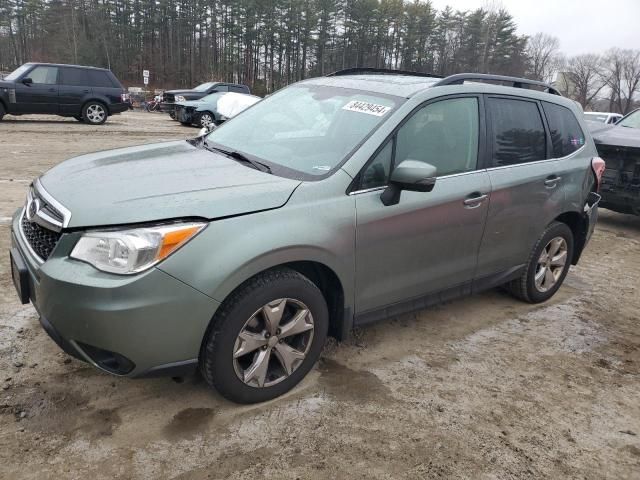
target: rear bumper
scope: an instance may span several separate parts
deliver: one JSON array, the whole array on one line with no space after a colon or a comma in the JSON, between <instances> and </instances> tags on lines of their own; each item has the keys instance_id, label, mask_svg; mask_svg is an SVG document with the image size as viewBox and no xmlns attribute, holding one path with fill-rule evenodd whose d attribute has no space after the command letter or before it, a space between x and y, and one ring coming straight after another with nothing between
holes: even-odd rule
<instances>
[{"instance_id":1,"label":"rear bumper","mask_svg":"<svg viewBox=\"0 0 640 480\"><path fill-rule=\"evenodd\" d=\"M109 107L110 114L116 114L121 113L128 110L129 108L129 104L127 103L113 103L115 104L110 104Z\"/></svg>"},{"instance_id":2,"label":"rear bumper","mask_svg":"<svg viewBox=\"0 0 640 480\"><path fill-rule=\"evenodd\" d=\"M220 304L216 301L160 270L153 268L141 274L127 277L105 274L84 263L72 260L58 252L63 246L64 236L50 258L41 265L31 256L18 230L17 215L12 224L11 247L18 251L27 266L28 274L29 296L40 317L41 324L50 337L67 353L111 374L130 377L168 375L176 375L193 370L196 366L202 341L211 318Z\"/></svg>"}]
</instances>

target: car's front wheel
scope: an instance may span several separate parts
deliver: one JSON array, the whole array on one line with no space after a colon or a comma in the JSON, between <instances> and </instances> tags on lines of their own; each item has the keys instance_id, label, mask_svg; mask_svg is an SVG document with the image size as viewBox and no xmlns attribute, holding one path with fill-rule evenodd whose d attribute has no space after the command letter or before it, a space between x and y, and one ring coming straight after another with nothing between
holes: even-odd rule
<instances>
[{"instance_id":1,"label":"car's front wheel","mask_svg":"<svg viewBox=\"0 0 640 480\"><path fill-rule=\"evenodd\" d=\"M530 303L539 303L548 300L555 294L562 284L570 267L574 249L574 240L572 231L565 223L553 222L547 227L534 246L525 269L520 277L508 284L508 288L513 295L520 299Z\"/></svg>"},{"instance_id":2,"label":"car's front wheel","mask_svg":"<svg viewBox=\"0 0 640 480\"><path fill-rule=\"evenodd\" d=\"M95 101L91 101L86 104L83 108L82 115L83 120L87 123L94 125L98 125L102 124L107 120L108 114L107 110L104 104L100 102Z\"/></svg>"},{"instance_id":3,"label":"car's front wheel","mask_svg":"<svg viewBox=\"0 0 640 480\"><path fill-rule=\"evenodd\" d=\"M205 379L225 397L238 403L254 403L269 400L282 395L300 382L318 360L327 336L328 324L328 309L324 298L318 287L306 277L291 269L283 268L265 272L247 281L226 300L215 315L203 343L200 359L200 367Z\"/></svg>"},{"instance_id":4,"label":"car's front wheel","mask_svg":"<svg viewBox=\"0 0 640 480\"><path fill-rule=\"evenodd\" d=\"M209 112L202 112L199 117L198 121L198 125L201 127L208 127L216 123L215 122L214 115Z\"/></svg>"}]
</instances>

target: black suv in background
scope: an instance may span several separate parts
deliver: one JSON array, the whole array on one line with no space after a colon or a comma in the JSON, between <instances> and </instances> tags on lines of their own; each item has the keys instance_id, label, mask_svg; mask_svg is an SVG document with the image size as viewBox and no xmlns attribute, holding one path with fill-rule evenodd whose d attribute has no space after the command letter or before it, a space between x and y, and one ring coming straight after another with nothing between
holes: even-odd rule
<instances>
[{"instance_id":1,"label":"black suv in background","mask_svg":"<svg viewBox=\"0 0 640 480\"><path fill-rule=\"evenodd\" d=\"M76 118L77 120L96 125L104 123L108 116L126 111L129 106L126 92L121 84L110 70L92 67L56 64L26 63L0 81L0 121L6 112L13 115L34 114L50 114Z\"/></svg>"},{"instance_id":2,"label":"black suv in background","mask_svg":"<svg viewBox=\"0 0 640 480\"><path fill-rule=\"evenodd\" d=\"M163 101L160 106L161 111L169 113L172 119L175 119L175 103L187 101L198 100L212 93L229 92L233 92L247 94L251 93L249 87L243 84L239 84L220 82L206 82L192 89L180 90L168 90L163 93Z\"/></svg>"}]
</instances>

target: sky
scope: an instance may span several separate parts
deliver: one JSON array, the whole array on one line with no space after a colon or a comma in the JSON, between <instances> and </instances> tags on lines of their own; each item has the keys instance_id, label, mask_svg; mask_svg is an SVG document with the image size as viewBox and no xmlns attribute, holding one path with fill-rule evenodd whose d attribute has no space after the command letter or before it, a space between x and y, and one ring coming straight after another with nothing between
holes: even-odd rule
<instances>
[{"instance_id":1,"label":"sky","mask_svg":"<svg viewBox=\"0 0 640 480\"><path fill-rule=\"evenodd\" d=\"M640 49L640 0L485 0L432 0L433 4L439 11L449 4L454 10L467 10L474 9L490 4L502 5L512 14L518 26L520 34L531 35L541 31L559 37L561 51L570 56L585 53L600 53L612 47Z\"/></svg>"}]
</instances>

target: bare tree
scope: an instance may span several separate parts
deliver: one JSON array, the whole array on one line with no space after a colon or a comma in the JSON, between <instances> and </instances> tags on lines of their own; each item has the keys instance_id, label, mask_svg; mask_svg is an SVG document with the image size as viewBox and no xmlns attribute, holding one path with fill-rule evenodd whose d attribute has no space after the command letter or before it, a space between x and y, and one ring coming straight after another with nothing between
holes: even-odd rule
<instances>
[{"instance_id":1,"label":"bare tree","mask_svg":"<svg viewBox=\"0 0 640 480\"><path fill-rule=\"evenodd\" d=\"M573 57L568 60L567 68L563 73L564 81L559 83L564 83L564 85L558 85L564 94L576 100L585 108L594 100L600 91L604 88L605 84L602 74L603 70L601 57L595 54L584 54Z\"/></svg>"},{"instance_id":2,"label":"bare tree","mask_svg":"<svg viewBox=\"0 0 640 480\"><path fill-rule=\"evenodd\" d=\"M540 32L528 38L526 47L526 51L529 61L528 75L535 79L550 82L563 65L564 59L559 50L560 43L557 37L552 36L545 33Z\"/></svg>"},{"instance_id":3,"label":"bare tree","mask_svg":"<svg viewBox=\"0 0 640 480\"><path fill-rule=\"evenodd\" d=\"M640 50L624 50L615 48L610 50L606 53L606 60L602 74L604 81L610 90L610 98L612 106L615 106L620 113L625 114L632 109L635 95L640 89Z\"/></svg>"}]
</instances>

